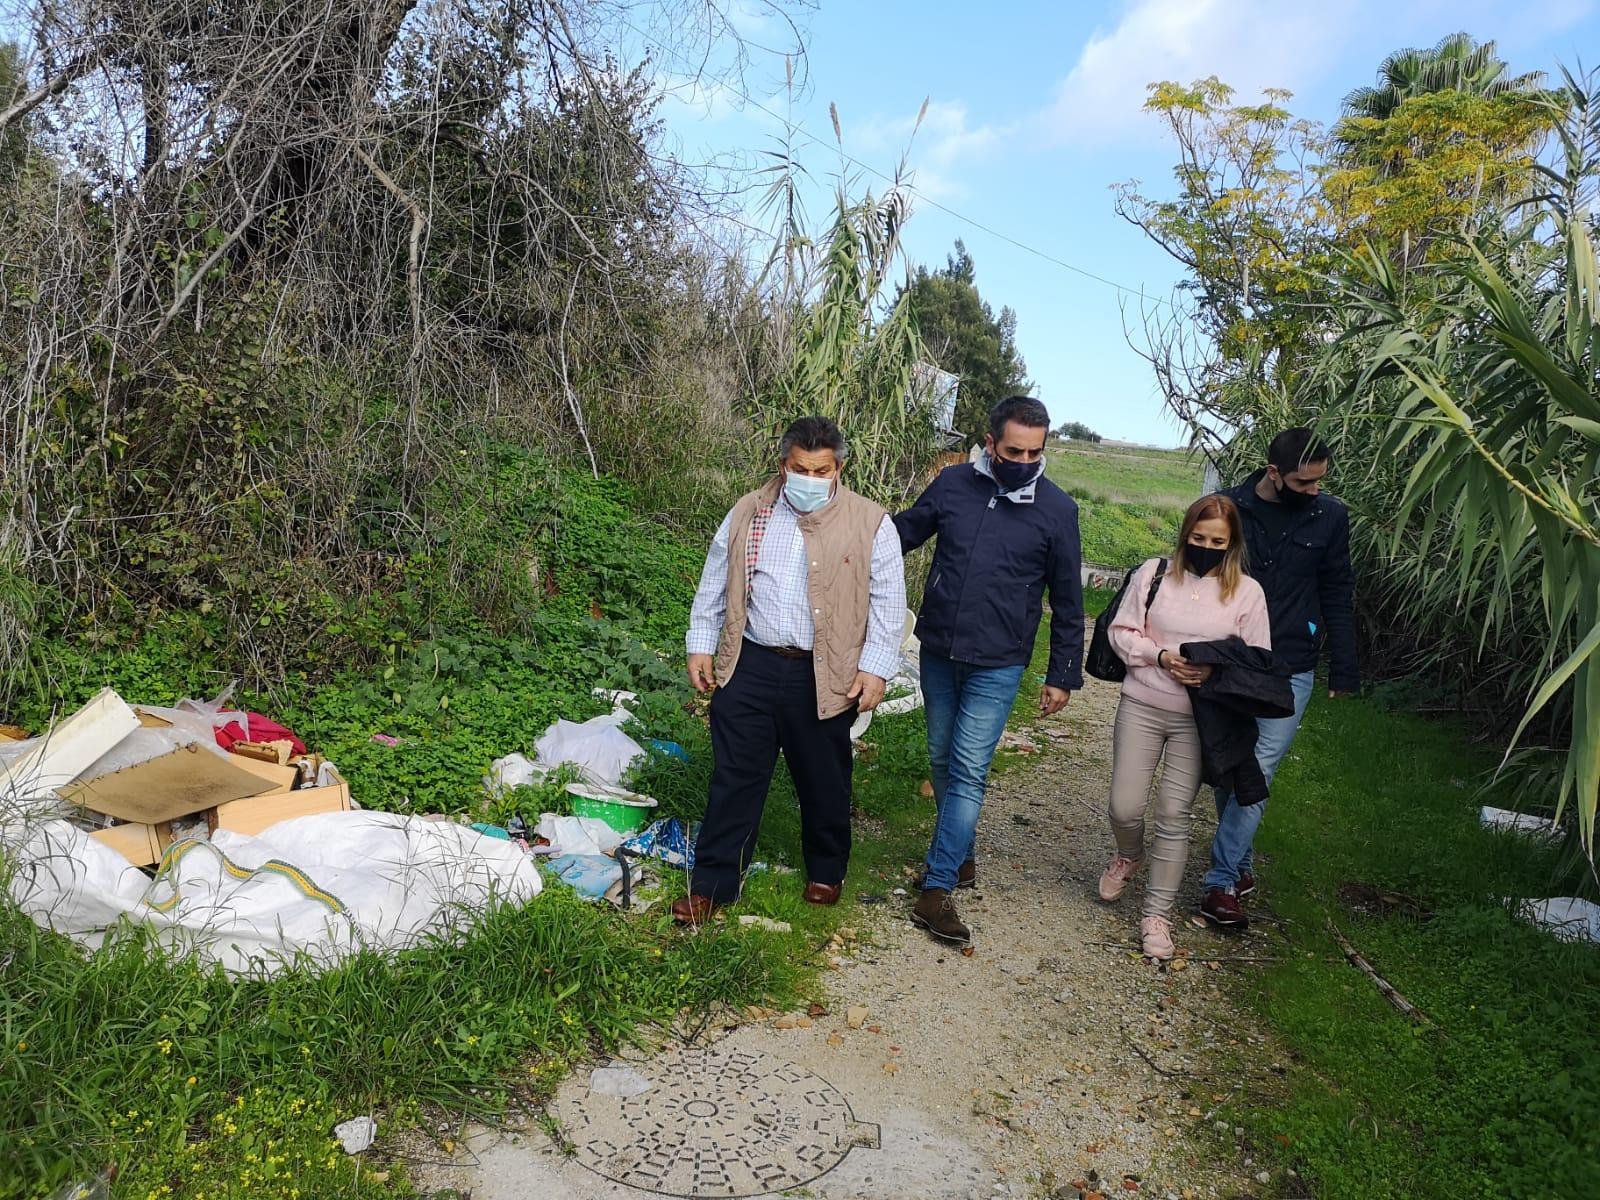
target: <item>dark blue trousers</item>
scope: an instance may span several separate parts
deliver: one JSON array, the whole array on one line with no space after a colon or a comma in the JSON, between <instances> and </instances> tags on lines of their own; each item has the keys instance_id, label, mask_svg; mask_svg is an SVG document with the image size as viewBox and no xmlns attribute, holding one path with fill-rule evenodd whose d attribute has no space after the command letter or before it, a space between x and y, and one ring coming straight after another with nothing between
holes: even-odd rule
<instances>
[{"instance_id":1,"label":"dark blue trousers","mask_svg":"<svg viewBox=\"0 0 1600 1200\"><path fill-rule=\"evenodd\" d=\"M809 881L839 884L847 871L850 848L852 755L849 732L857 714L854 709L824 721L817 717L814 664L810 658L790 658L746 640L732 678L715 692L709 711L714 763L705 817L697 841L691 891L722 905L736 900L753 852L778 753L782 752L796 787L801 814L803 855Z\"/></svg>"}]
</instances>

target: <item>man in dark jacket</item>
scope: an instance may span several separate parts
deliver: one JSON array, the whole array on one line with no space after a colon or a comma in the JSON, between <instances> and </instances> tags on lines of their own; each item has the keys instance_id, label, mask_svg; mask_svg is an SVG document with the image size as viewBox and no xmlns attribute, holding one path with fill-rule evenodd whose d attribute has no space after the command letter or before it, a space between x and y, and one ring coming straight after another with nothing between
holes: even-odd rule
<instances>
[{"instance_id":1,"label":"man in dark jacket","mask_svg":"<svg viewBox=\"0 0 1600 1200\"><path fill-rule=\"evenodd\" d=\"M1354 581L1349 552L1349 516L1343 504L1320 488L1331 463L1331 451L1305 427L1281 432L1270 444L1267 466L1225 493L1239 506L1245 533L1250 574L1262 585L1268 605L1274 654L1281 668L1290 672L1296 707L1293 717L1260 720L1256 754L1268 784L1290 747L1311 696L1315 668L1324 645L1330 653L1330 696L1356 693L1360 685L1354 630ZM1241 804L1220 788L1216 796L1219 824L1204 885L1201 913L1214 924L1238 926L1248 923L1238 901L1254 891L1252 844L1267 804Z\"/></svg>"},{"instance_id":2,"label":"man in dark jacket","mask_svg":"<svg viewBox=\"0 0 1600 1200\"><path fill-rule=\"evenodd\" d=\"M1037 399L1012 396L993 407L983 455L977 461L944 469L910 509L894 518L905 553L938 536L916 631L921 643L921 672L937 818L913 921L943 940L965 945L971 938L950 897L955 888L975 886L975 833L984 798L990 763L1032 653L1046 588L1051 602L1051 652L1039 708L1047 715L1060 711L1081 684L1084 627L1078 518L1075 501L1043 475L1048 413Z\"/></svg>"}]
</instances>

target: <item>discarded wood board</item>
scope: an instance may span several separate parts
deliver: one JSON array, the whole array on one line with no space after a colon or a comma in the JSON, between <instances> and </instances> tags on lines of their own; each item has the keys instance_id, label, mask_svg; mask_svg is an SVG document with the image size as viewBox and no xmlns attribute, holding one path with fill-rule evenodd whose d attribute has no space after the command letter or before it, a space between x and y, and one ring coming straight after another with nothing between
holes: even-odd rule
<instances>
[{"instance_id":1,"label":"discarded wood board","mask_svg":"<svg viewBox=\"0 0 1600 1200\"><path fill-rule=\"evenodd\" d=\"M299 777L299 770L292 766L262 761L249 756L239 755L236 746L230 753L234 755L233 765L258 776L271 785L257 795L275 795L291 790Z\"/></svg>"},{"instance_id":2,"label":"discarded wood board","mask_svg":"<svg viewBox=\"0 0 1600 1200\"><path fill-rule=\"evenodd\" d=\"M140 867L152 865L160 861L166 849L173 841L172 823L164 822L154 825L134 822L113 826L91 832L90 837L123 854L132 865Z\"/></svg>"},{"instance_id":3,"label":"discarded wood board","mask_svg":"<svg viewBox=\"0 0 1600 1200\"><path fill-rule=\"evenodd\" d=\"M334 781L328 785L299 789L282 793L264 794L217 805L207 812L208 829L213 833L220 829L248 835L255 835L280 822L299 817L331 812L350 811L353 807L348 784L329 767Z\"/></svg>"},{"instance_id":4,"label":"discarded wood board","mask_svg":"<svg viewBox=\"0 0 1600 1200\"><path fill-rule=\"evenodd\" d=\"M113 689L105 688L71 716L57 722L39 741L38 745L19 756L9 767L0 764L0 793L19 800L33 799L63 789L140 725L133 711Z\"/></svg>"},{"instance_id":5,"label":"discarded wood board","mask_svg":"<svg viewBox=\"0 0 1600 1200\"><path fill-rule=\"evenodd\" d=\"M262 743L242 741L233 743L229 748L229 752L235 755L286 767L293 752L293 744L284 738L276 741Z\"/></svg>"},{"instance_id":6,"label":"discarded wood board","mask_svg":"<svg viewBox=\"0 0 1600 1200\"><path fill-rule=\"evenodd\" d=\"M73 804L126 821L157 824L245 797L263 794L275 786L274 782L233 757L200 745L188 745L138 764L60 789L61 796Z\"/></svg>"}]
</instances>

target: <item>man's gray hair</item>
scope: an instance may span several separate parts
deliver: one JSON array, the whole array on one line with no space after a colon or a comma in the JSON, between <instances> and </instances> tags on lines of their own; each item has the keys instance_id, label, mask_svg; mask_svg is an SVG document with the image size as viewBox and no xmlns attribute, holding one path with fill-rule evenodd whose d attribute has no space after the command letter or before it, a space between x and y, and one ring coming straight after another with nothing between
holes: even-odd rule
<instances>
[{"instance_id":1,"label":"man's gray hair","mask_svg":"<svg viewBox=\"0 0 1600 1200\"><path fill-rule=\"evenodd\" d=\"M819 416L805 416L794 421L785 431L780 441L779 454L780 462L786 461L791 451L797 449L808 451L833 450L837 461L842 465L848 457L848 447L842 432L833 420Z\"/></svg>"}]
</instances>

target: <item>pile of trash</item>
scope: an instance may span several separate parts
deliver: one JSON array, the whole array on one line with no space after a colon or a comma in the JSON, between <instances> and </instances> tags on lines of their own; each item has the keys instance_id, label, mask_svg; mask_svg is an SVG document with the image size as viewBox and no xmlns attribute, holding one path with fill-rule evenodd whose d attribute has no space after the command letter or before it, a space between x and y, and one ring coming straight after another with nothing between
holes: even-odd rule
<instances>
[{"instance_id":1,"label":"pile of trash","mask_svg":"<svg viewBox=\"0 0 1600 1200\"><path fill-rule=\"evenodd\" d=\"M524 903L542 890L539 872L517 848L446 820L359 811L336 766L308 750L292 732L260 715L226 709L227 693L210 703L186 700L173 707L131 706L109 688L38 738L0 732L0 847L6 854L10 897L36 921L95 949L126 920L146 926L159 942L237 972L275 973L298 957L326 966L362 949L396 950L460 929L492 902Z\"/></svg>"},{"instance_id":2,"label":"pile of trash","mask_svg":"<svg viewBox=\"0 0 1600 1200\"><path fill-rule=\"evenodd\" d=\"M494 762L483 783L491 798L567 773L571 814L541 813L532 827L520 815L504 825L462 825L440 815L417 816L361 811L335 765L307 748L292 731L264 716L228 707L231 689L212 701L184 700L171 707L131 706L109 687L39 737L0 725L0 873L14 902L39 923L94 949L129 922L145 926L160 943L239 973L273 974L297 959L328 966L361 949L396 950L463 929L491 903L524 903L541 893L542 871L585 898L643 912L657 899L661 867L692 871L697 827L674 818L652 820L657 801L622 786L629 771L649 751L687 761L682 746L625 732L634 693L597 691L613 711L583 722L555 721L534 744L532 757L513 753ZM903 664L879 713L911 711L922 703L913 615L907 612ZM865 713L854 732L858 738L872 718Z\"/></svg>"}]
</instances>

